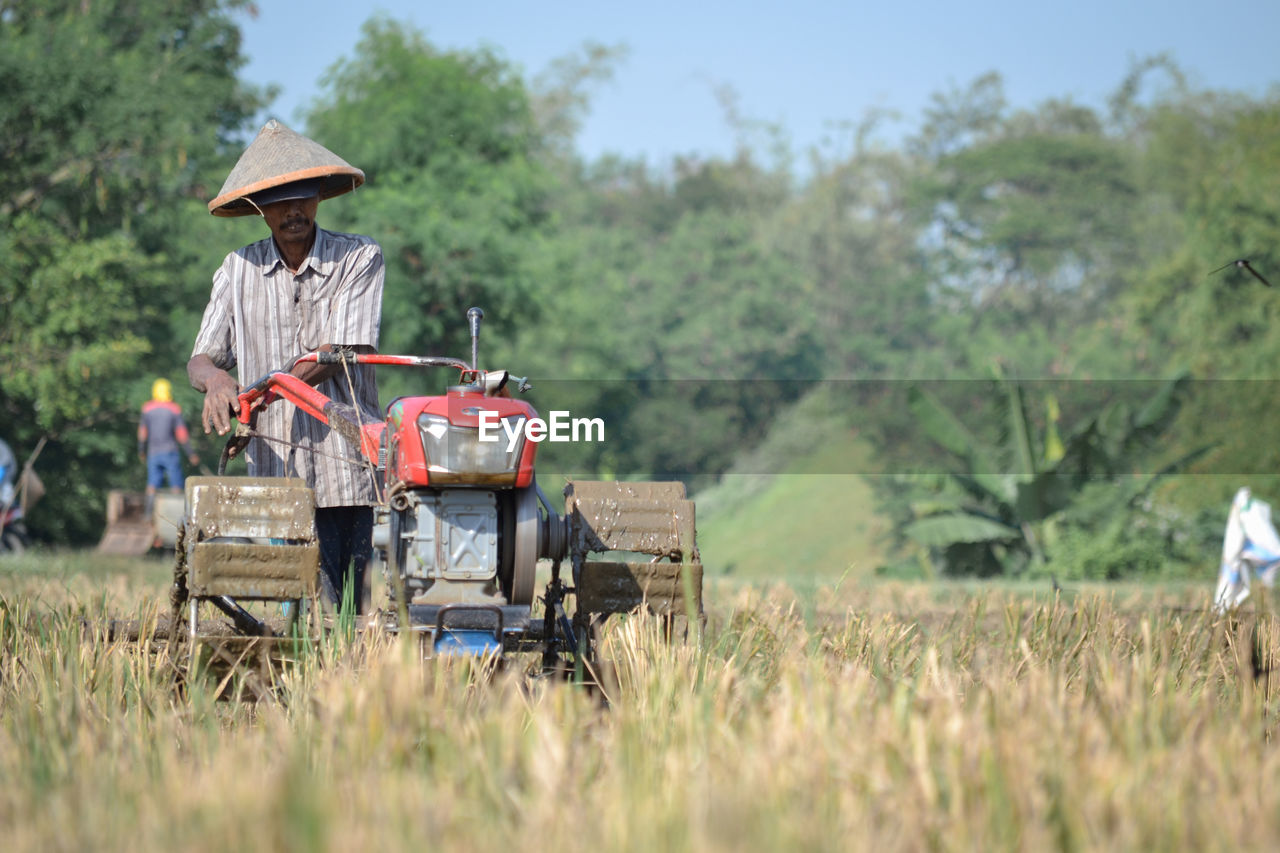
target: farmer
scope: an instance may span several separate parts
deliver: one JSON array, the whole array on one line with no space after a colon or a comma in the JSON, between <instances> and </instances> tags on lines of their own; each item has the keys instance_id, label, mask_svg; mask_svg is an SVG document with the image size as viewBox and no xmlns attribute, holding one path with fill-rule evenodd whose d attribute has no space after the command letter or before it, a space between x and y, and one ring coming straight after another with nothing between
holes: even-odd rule
<instances>
[{"instance_id":1,"label":"farmer","mask_svg":"<svg viewBox=\"0 0 1280 853\"><path fill-rule=\"evenodd\" d=\"M162 377L153 382L150 400L142 406L137 433L139 459L146 464L147 472L146 501L147 516L151 516L156 490L166 482L172 491L182 490L184 479L181 464L181 455L185 455L192 466L199 463L198 457L191 449L188 429L179 406L173 402L170 382Z\"/></svg>"},{"instance_id":2,"label":"farmer","mask_svg":"<svg viewBox=\"0 0 1280 853\"><path fill-rule=\"evenodd\" d=\"M202 421L205 432L225 435L232 429L240 389L308 352L340 349L371 354L378 344L384 269L380 245L365 236L328 231L316 225L318 202L355 189L364 182L364 173L315 142L272 119L246 149L209 208L215 216L261 215L271 236L229 254L213 277L212 291L187 369L192 386L205 394ZM260 412L246 453L251 477L300 477L314 490L323 592L338 606L348 595L359 613L364 606L364 573L371 551L372 511L375 495L371 469L361 464L359 451L337 432L283 401ZM381 421L372 366L301 364L291 372L337 403L355 407L367 422ZM239 381L227 372L234 367Z\"/></svg>"}]
</instances>

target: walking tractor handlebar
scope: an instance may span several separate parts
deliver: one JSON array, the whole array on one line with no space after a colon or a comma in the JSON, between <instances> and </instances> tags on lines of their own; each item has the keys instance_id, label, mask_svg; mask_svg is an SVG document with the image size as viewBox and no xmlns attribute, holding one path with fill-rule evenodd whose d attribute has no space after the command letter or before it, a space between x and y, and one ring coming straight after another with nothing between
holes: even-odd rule
<instances>
[{"instance_id":1,"label":"walking tractor handlebar","mask_svg":"<svg viewBox=\"0 0 1280 853\"><path fill-rule=\"evenodd\" d=\"M357 414L350 406L334 401L292 373L296 365L312 363L322 365L345 364L361 364L427 368L436 367L451 367L460 370L460 386L488 397L502 395L510 380L515 379L517 391L523 392L532 388L524 377L511 377L508 371L484 371L454 357L370 354L340 350L311 352L298 357L288 367L269 373L241 391L238 397L237 421L248 428L256 411L283 397L312 417L337 430L352 442L366 459L377 462L385 422L361 423Z\"/></svg>"}]
</instances>

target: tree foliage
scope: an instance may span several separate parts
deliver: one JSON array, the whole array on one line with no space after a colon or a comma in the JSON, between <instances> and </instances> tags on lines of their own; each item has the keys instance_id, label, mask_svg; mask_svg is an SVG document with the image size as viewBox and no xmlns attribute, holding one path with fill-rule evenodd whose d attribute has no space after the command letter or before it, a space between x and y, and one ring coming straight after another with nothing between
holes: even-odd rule
<instances>
[{"instance_id":1,"label":"tree foliage","mask_svg":"<svg viewBox=\"0 0 1280 853\"><path fill-rule=\"evenodd\" d=\"M1190 489L1141 490L1144 506L1163 501L1191 511L1223 502L1246 473L1259 494L1280 489L1278 442L1270 434L1270 395L1242 382L1178 387L1184 415L1153 445L1120 441L1142 434L1139 409L1125 412L1079 382L1058 396L1078 427L1048 440L1029 379L1169 379L1185 364L1195 377L1268 380L1280 351L1274 293L1220 265L1245 256L1280 285L1280 258L1268 239L1280 217L1280 100L1193 89L1168 56L1136 62L1103 111L1060 98L1013 109L995 72L933 97L914 136L894 147L877 142L875 115L849 125L847 143L796 163L782 128L747 117L730 89L718 94L739 146L729 158L689 154L660 163L609 156L586 162L572 148L594 84L609 77L625 50L591 43L530 78L491 48L442 50L409 26L375 15L351 55L336 60L301 129L367 172L363 189L321 206L322 225L371 235L384 246L388 267L382 347L386 351L465 354L467 307L486 309L484 361L534 376L533 403L606 419L612 440L553 461L566 471L713 480L820 382L881 381L859 396L824 385L829 401L858 409L851 419L888 469L957 454L977 467L945 488L981 511L920 515L913 536L938 549L1035 554L1023 525L1097 532L1102 483L1120 483L1122 462L1159 472L1208 440L1219 447L1192 470L1232 472L1233 481ZM65 499L31 520L45 538L68 541L93 535L106 486L141 483L131 443L135 411L154 375L180 375L219 259L264 232L260 223L212 221L204 208L253 130L246 123L268 96L239 82L240 39L229 13L247 7L241 0L37 0L0 4L0 153L0 254L0 412L18 453L51 435L41 470ZM984 377L994 363L1009 378L993 412L957 411L904 402L894 379ZM976 454L983 434L1019 454L984 463ZM422 390L421 380L382 375L387 394ZM1111 488L1124 499L1101 516L1129 517L1137 493ZM919 440L911 427L931 422L935 440ZM910 492L885 493L886 507L901 506ZM199 398L179 388L189 411Z\"/></svg>"},{"instance_id":2,"label":"tree foliage","mask_svg":"<svg viewBox=\"0 0 1280 853\"><path fill-rule=\"evenodd\" d=\"M326 224L373 235L383 246L388 268L385 302L396 309L385 314L383 349L438 353L465 351L466 327L461 318L469 305L480 305L499 323L537 315L530 261L545 217L548 174L538 156L544 147L524 80L504 61L489 50L446 52L435 49L418 32L377 16L366 23L353 55L336 63L324 77L324 94L308 114L309 134L365 171L368 183L353 197L325 205Z\"/></svg>"},{"instance_id":3,"label":"tree foliage","mask_svg":"<svg viewBox=\"0 0 1280 853\"><path fill-rule=\"evenodd\" d=\"M0 411L4 411L5 437L23 456L43 434L54 439L41 460L42 475L60 500L32 521L52 535L75 538L95 528L105 485L126 475L125 463L132 459L133 414L158 358L173 356L166 319L183 294L181 266L187 258L172 241L174 223L190 195L204 193L203 172L223 155L224 141L256 106L255 95L237 80L239 36L226 12L237 3L145 0L83 3L35 0L6 6L0 14L0 153L5 165L0 178L0 384Z\"/></svg>"},{"instance_id":4,"label":"tree foliage","mask_svg":"<svg viewBox=\"0 0 1280 853\"><path fill-rule=\"evenodd\" d=\"M1042 434L1029 412L1026 388L1018 381L998 380L991 390L998 441L983 441L934 395L918 386L910 389L910 407L921 433L948 451L956 464L946 476L925 479L902 530L905 537L928 549L944 574L1011 574L1048 561L1062 524L1087 527L1086 519L1093 521L1095 534L1124 518L1161 478L1180 470L1208 451L1197 447L1149 474L1133 476L1134 462L1170 428L1182 405L1190 380L1184 375L1167 381L1135 404L1119 398L1092 412L1055 442L1056 424L1048 421ZM1112 512L1104 519L1085 500L1104 501ZM1104 482L1109 488L1103 495L1095 488ZM901 481L912 486L922 482L917 478Z\"/></svg>"}]
</instances>

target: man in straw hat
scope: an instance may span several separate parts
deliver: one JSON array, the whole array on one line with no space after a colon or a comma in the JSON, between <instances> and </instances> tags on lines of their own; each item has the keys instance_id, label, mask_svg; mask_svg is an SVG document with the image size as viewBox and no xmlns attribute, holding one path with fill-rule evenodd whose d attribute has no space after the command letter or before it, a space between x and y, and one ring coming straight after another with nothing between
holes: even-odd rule
<instances>
[{"instance_id":1,"label":"man in straw hat","mask_svg":"<svg viewBox=\"0 0 1280 853\"><path fill-rule=\"evenodd\" d=\"M242 155L209 209L216 216L262 215L271 236L229 254L214 275L212 291L187 369L193 387L205 394L202 421L205 431L225 435L232 428L241 386L228 372L232 367L246 386L309 351L376 351L385 271L380 246L367 237L324 230L315 223L319 201L356 189L365 175L325 148L274 120L268 122ZM260 412L247 452L250 476L301 476L314 491L323 590L336 605L348 595L359 612L363 604L364 572L371 550L372 510L375 494L371 470L360 463L358 450L332 429L283 401ZM353 407L366 422L381 420L372 366L307 364L295 366L291 372L336 402Z\"/></svg>"}]
</instances>

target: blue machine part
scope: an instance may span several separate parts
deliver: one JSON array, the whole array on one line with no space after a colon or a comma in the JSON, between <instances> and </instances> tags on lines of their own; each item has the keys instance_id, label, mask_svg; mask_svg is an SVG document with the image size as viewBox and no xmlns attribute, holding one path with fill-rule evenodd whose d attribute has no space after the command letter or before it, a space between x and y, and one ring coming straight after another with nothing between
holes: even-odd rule
<instances>
[{"instance_id":1,"label":"blue machine part","mask_svg":"<svg viewBox=\"0 0 1280 853\"><path fill-rule=\"evenodd\" d=\"M480 656L495 655L500 656L502 652L502 644L492 630L478 629L446 628L437 632L433 646L434 654L441 656L459 655L464 656L469 655Z\"/></svg>"}]
</instances>

